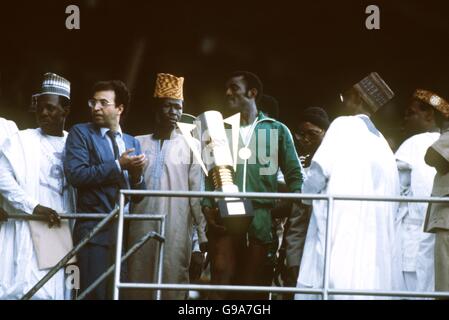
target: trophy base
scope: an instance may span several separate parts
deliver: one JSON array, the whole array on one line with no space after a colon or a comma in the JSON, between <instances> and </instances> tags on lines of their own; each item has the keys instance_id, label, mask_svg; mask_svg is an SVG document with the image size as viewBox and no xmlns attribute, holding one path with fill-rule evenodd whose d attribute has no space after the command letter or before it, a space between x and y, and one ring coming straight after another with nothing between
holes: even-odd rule
<instances>
[{"instance_id":1,"label":"trophy base","mask_svg":"<svg viewBox=\"0 0 449 320\"><path fill-rule=\"evenodd\" d=\"M248 230L254 216L252 204L250 200L246 199L243 200L239 199L231 199L220 199L217 201L222 223L230 234L236 235L239 234L245 234Z\"/></svg>"}]
</instances>

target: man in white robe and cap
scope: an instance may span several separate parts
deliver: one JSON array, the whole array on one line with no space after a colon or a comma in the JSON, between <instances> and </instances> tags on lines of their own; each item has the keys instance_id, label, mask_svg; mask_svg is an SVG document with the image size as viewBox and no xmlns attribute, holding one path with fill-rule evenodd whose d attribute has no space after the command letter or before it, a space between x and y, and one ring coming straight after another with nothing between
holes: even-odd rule
<instances>
[{"instance_id":1,"label":"man in white robe and cap","mask_svg":"<svg viewBox=\"0 0 449 320\"><path fill-rule=\"evenodd\" d=\"M339 117L332 122L312 160L303 188L304 193L316 193L336 195L373 196L399 196L399 181L395 158L386 140L370 120L370 116L392 99L394 95L392 91L377 73L372 73L341 96L347 116ZM335 289L384 290L392 290L395 277L399 277L399 268L395 268L393 261L395 240L394 225L397 204L389 202L347 201L335 201L332 213L332 225L330 239L330 270L329 287ZM316 199L313 203L313 211L307 234L297 285L302 288L321 288L324 282L325 233L327 218L327 201ZM295 299L319 299L320 296L296 294ZM369 298L357 296L337 296L329 296L334 299L344 299Z\"/></svg>"},{"instance_id":2,"label":"man in white robe and cap","mask_svg":"<svg viewBox=\"0 0 449 320\"><path fill-rule=\"evenodd\" d=\"M61 221L58 213L74 212L73 195L65 177L62 164L67 133L64 130L65 121L70 109L70 82L56 74L48 73L44 76L41 92L33 97L38 128L20 131L6 140L0 153L0 193L4 199L3 208L6 213L42 216L41 221L9 220L0 226L0 299L20 299L40 280L72 249L72 239L68 221ZM70 290L65 284L65 270L61 269L31 298L41 300L70 298Z\"/></svg>"},{"instance_id":3,"label":"man in white robe and cap","mask_svg":"<svg viewBox=\"0 0 449 320\"><path fill-rule=\"evenodd\" d=\"M431 193L436 169L426 164L424 159L427 150L440 136L439 122L449 117L449 104L442 98L429 90L417 89L414 93L405 115L405 128L407 132L415 134L404 141L395 154L399 170L402 196L429 197ZM422 291L429 292L434 291L434 254L435 234L423 232L424 219L429 203L401 203L399 207L398 226L399 241L402 248L402 264L403 286L400 290L407 291Z\"/></svg>"},{"instance_id":4,"label":"man in white robe and cap","mask_svg":"<svg viewBox=\"0 0 449 320\"><path fill-rule=\"evenodd\" d=\"M154 96L156 104L156 126L153 134L135 137L141 144L142 151L149 160L144 170L144 179L148 190L199 191L203 190L203 174L200 164L194 160L193 154L186 140L176 127L181 118L183 111L183 84L184 78L160 72L157 76ZM207 242L205 234L205 219L201 211L200 199L196 198L162 197L145 197L141 202L134 206L132 213L151 213L165 215L165 236L162 283L189 284L189 268L192 250L192 235L195 222L197 226L198 239L201 246ZM150 240L128 260L128 274L130 282L155 283L156 279L158 260L159 246L156 241ZM159 223L150 221L131 221L129 229L128 246L132 245L150 231L159 232ZM154 292L150 291L128 290L127 299L154 299ZM187 291L176 291L168 290L162 292L162 299L177 300L186 298ZM200 151L200 145L198 140L192 140L198 152Z\"/></svg>"}]
</instances>

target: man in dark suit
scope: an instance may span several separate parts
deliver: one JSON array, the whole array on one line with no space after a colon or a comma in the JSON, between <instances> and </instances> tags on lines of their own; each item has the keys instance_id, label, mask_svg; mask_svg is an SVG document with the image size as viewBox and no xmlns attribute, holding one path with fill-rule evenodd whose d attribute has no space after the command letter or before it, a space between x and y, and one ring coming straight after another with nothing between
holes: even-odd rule
<instances>
[{"instance_id":1,"label":"man in dark suit","mask_svg":"<svg viewBox=\"0 0 449 320\"><path fill-rule=\"evenodd\" d=\"M136 139L121 132L120 121L129 105L129 93L124 83L120 81L105 81L96 83L93 88L93 97L87 102L92 111L92 123L77 124L71 129L66 144L66 155L64 166L68 181L77 189L77 212L84 213L110 213L118 204L119 189L145 189L142 174L146 159L141 153L140 144ZM106 226L81 249L78 255L81 290L84 290L112 265L116 231L115 222ZM75 223L74 234L74 243L80 242L97 224L99 220L80 220ZM106 299L111 297L110 279L99 285L87 298L92 299Z\"/></svg>"}]
</instances>

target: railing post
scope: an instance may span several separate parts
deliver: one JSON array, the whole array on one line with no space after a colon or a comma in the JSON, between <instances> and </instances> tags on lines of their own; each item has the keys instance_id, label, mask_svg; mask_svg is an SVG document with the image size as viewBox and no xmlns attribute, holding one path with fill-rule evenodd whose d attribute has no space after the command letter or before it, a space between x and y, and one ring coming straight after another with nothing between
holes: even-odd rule
<instances>
[{"instance_id":1,"label":"railing post","mask_svg":"<svg viewBox=\"0 0 449 320\"><path fill-rule=\"evenodd\" d=\"M323 300L329 300L328 292L329 288L330 266L331 247L332 231L332 223L334 198L329 195L327 199L327 218L325 238L325 249L324 268L324 272L323 295Z\"/></svg>"},{"instance_id":2,"label":"railing post","mask_svg":"<svg viewBox=\"0 0 449 320\"><path fill-rule=\"evenodd\" d=\"M159 255L158 270L157 283L160 284L162 283L163 271L163 267L164 251L165 241L161 241L163 242L159 242L160 246ZM165 217L161 220L160 227L160 232L161 236L165 239ZM159 289L158 288L156 298L157 300L161 300L161 290Z\"/></svg>"},{"instance_id":3,"label":"railing post","mask_svg":"<svg viewBox=\"0 0 449 320\"><path fill-rule=\"evenodd\" d=\"M119 299L119 286L120 282L121 264L121 257L123 237L124 219L124 210L125 198L124 194L120 191L119 204L119 214L118 218L117 237L116 249L115 264L114 289L113 296L114 301Z\"/></svg>"}]
</instances>

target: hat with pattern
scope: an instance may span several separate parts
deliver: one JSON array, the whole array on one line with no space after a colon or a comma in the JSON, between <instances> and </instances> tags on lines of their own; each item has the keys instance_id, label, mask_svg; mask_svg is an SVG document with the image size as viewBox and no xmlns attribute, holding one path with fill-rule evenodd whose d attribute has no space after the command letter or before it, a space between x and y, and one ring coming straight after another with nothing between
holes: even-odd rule
<instances>
[{"instance_id":1,"label":"hat with pattern","mask_svg":"<svg viewBox=\"0 0 449 320\"><path fill-rule=\"evenodd\" d=\"M364 102L370 107L373 112L375 112L387 103L394 97L394 93L377 72L373 72L352 87L360 94L360 95Z\"/></svg>"},{"instance_id":2,"label":"hat with pattern","mask_svg":"<svg viewBox=\"0 0 449 320\"><path fill-rule=\"evenodd\" d=\"M442 114L445 118L449 118L449 105L447 101L441 97L434 93L430 91L422 89L418 89L413 93L413 98L418 100L434 108Z\"/></svg>"},{"instance_id":3,"label":"hat with pattern","mask_svg":"<svg viewBox=\"0 0 449 320\"><path fill-rule=\"evenodd\" d=\"M62 96L70 100L70 82L64 78L56 74L52 73L45 73L41 88L41 92L36 95L37 96L41 95L50 94Z\"/></svg>"},{"instance_id":4,"label":"hat with pattern","mask_svg":"<svg viewBox=\"0 0 449 320\"><path fill-rule=\"evenodd\" d=\"M184 77L177 77L173 75L164 73L158 73L157 76L155 89L154 96L156 98L169 98L173 99L184 100L183 95L183 87Z\"/></svg>"}]
</instances>

